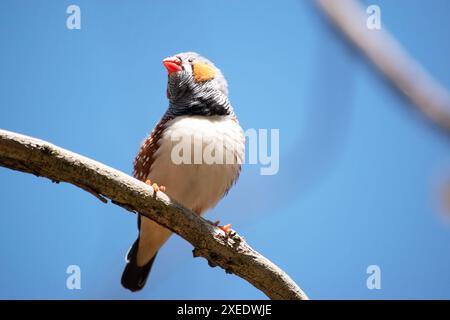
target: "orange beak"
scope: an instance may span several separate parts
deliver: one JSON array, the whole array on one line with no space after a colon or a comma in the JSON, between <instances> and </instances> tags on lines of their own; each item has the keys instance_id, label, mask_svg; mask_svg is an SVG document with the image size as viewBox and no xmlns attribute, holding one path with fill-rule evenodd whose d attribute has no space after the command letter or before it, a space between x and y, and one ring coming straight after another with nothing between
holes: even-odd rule
<instances>
[{"instance_id":1,"label":"orange beak","mask_svg":"<svg viewBox=\"0 0 450 320\"><path fill-rule=\"evenodd\" d=\"M174 58L170 57L163 60L163 63L167 70L169 74L169 75L173 72L183 71L182 70L181 62L178 58Z\"/></svg>"}]
</instances>

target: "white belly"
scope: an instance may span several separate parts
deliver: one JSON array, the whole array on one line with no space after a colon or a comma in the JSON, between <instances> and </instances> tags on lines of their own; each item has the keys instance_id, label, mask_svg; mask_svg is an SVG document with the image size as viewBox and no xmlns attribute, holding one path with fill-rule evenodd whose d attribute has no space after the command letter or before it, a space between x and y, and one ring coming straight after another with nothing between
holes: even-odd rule
<instances>
[{"instance_id":1,"label":"white belly","mask_svg":"<svg viewBox=\"0 0 450 320\"><path fill-rule=\"evenodd\" d=\"M154 156L154 160L148 178L160 185L164 185L168 195L186 207L199 214L216 205L233 183L239 174L240 166L244 158L244 138L242 129L237 122L228 117L181 116L169 122L159 141L159 147ZM223 153L223 161L217 163L218 157L211 160L210 155L216 156ZM182 152L172 153L176 145L183 148ZM180 164L180 154L185 161ZM190 151L190 156L186 157L186 151ZM189 141L189 148L185 145ZM191 161L186 161L187 157Z\"/></svg>"},{"instance_id":2,"label":"white belly","mask_svg":"<svg viewBox=\"0 0 450 320\"><path fill-rule=\"evenodd\" d=\"M158 142L159 146L153 157L153 163L147 178L156 183L166 187L166 193L182 205L200 215L216 205L237 178L244 155L244 138L242 130L237 122L228 117L217 117L183 116L170 121L166 124L166 128ZM139 247L137 257L137 264L142 267L151 259L170 236L171 232L149 219L142 217L140 231ZM180 146L180 137L184 137L192 151L190 164L177 164L179 159L173 159L173 149ZM201 155L205 150L210 154L215 152L230 153L234 156L234 161L230 161L220 164L204 161ZM195 157L195 152L200 153L200 157Z\"/></svg>"}]
</instances>

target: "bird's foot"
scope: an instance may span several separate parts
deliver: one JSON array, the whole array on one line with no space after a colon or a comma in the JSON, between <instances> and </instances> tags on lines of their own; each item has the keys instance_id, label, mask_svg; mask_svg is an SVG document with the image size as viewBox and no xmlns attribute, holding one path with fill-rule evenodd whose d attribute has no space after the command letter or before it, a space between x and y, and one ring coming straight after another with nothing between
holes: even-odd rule
<instances>
[{"instance_id":1,"label":"bird's foot","mask_svg":"<svg viewBox=\"0 0 450 320\"><path fill-rule=\"evenodd\" d=\"M229 224L227 224L223 226L218 226L225 234L225 235L229 236L230 235L232 230L231 227L233 225Z\"/></svg>"},{"instance_id":2,"label":"bird's foot","mask_svg":"<svg viewBox=\"0 0 450 320\"><path fill-rule=\"evenodd\" d=\"M149 179L145 181L146 184L152 187L155 193L157 193L159 191L164 192L166 191L166 187L162 185L159 186L157 183L153 183L152 185L152 181Z\"/></svg>"},{"instance_id":3,"label":"bird's foot","mask_svg":"<svg viewBox=\"0 0 450 320\"><path fill-rule=\"evenodd\" d=\"M217 227L222 230L225 234L226 235L230 235L231 231L231 224L227 224L223 226L220 226L220 220L213 222L209 220L207 220L209 223L216 227Z\"/></svg>"}]
</instances>

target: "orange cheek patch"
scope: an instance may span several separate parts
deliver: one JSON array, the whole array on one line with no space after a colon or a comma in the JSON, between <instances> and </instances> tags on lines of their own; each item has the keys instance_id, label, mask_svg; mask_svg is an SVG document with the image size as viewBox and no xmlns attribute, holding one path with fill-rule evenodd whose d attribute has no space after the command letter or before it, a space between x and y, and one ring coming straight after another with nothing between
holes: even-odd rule
<instances>
[{"instance_id":1,"label":"orange cheek patch","mask_svg":"<svg viewBox=\"0 0 450 320\"><path fill-rule=\"evenodd\" d=\"M194 77L197 82L204 82L213 79L215 76L215 71L213 67L207 64L201 63L195 63L197 64L193 64L193 71Z\"/></svg>"}]
</instances>

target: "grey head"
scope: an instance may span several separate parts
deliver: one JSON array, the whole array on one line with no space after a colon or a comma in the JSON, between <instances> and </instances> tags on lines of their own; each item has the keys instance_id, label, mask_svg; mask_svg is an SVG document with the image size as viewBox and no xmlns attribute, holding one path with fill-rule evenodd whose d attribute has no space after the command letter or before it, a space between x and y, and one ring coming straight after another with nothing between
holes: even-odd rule
<instances>
[{"instance_id":1,"label":"grey head","mask_svg":"<svg viewBox=\"0 0 450 320\"><path fill-rule=\"evenodd\" d=\"M164 59L163 63L168 72L168 76L167 95L170 103L168 112L176 116L181 115L202 115L206 116L221 115L233 115L232 108L228 100L228 88L227 83L221 71L209 60L194 52L184 52Z\"/></svg>"}]
</instances>

